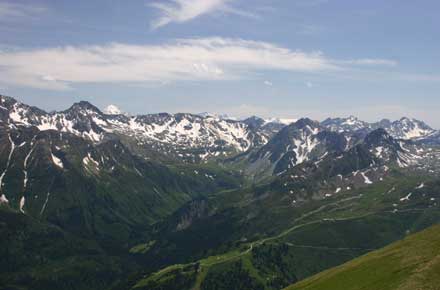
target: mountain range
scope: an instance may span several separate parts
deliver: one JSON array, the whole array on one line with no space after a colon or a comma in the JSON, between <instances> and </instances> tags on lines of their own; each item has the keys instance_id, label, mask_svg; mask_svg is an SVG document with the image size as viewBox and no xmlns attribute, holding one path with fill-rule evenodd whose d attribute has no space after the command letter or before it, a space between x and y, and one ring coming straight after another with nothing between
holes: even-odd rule
<instances>
[{"instance_id":1,"label":"mountain range","mask_svg":"<svg viewBox=\"0 0 440 290\"><path fill-rule=\"evenodd\" d=\"M88 102L80 102L63 111L48 112L22 103L11 97L0 96L0 232L3 238L0 244L1 264L0 289L189 289L279 289L402 238L406 233L421 230L440 221L437 200L440 196L440 133L419 120L405 118L368 123L351 116L347 118L329 118L321 122L305 118L294 120L265 119L254 116L241 120L213 114L165 113L130 116L112 105L102 111Z\"/></svg>"}]
</instances>

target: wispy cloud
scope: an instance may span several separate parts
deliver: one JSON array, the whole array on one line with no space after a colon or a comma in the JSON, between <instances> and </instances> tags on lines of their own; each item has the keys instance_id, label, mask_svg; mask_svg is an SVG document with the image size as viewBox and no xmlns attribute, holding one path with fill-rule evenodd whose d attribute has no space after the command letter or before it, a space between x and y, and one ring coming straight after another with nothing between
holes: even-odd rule
<instances>
[{"instance_id":1,"label":"wispy cloud","mask_svg":"<svg viewBox=\"0 0 440 290\"><path fill-rule=\"evenodd\" d=\"M230 5L231 0L167 0L169 1L155 2L148 5L159 10L160 14L159 18L156 19L151 22L151 28L156 29L171 23L181 23L186 22L203 15L212 13L216 11L221 11L225 13L234 14L247 17L257 17L255 14L235 8Z\"/></svg>"},{"instance_id":2,"label":"wispy cloud","mask_svg":"<svg viewBox=\"0 0 440 290\"><path fill-rule=\"evenodd\" d=\"M133 84L158 83L180 81L227 80L254 77L254 72L263 71L285 71L311 73L321 72L338 71L346 67L346 61L330 59L320 52L306 52L293 50L270 43L265 42L222 38L183 39L160 45L136 45L116 43L106 45L86 46L73 46L5 52L0 52L0 82L4 84L35 87L49 89L69 89L73 84L82 83L120 83Z\"/></svg>"},{"instance_id":3,"label":"wispy cloud","mask_svg":"<svg viewBox=\"0 0 440 290\"><path fill-rule=\"evenodd\" d=\"M273 86L273 83L270 81L266 80L263 82L266 86L271 86L269 87Z\"/></svg>"},{"instance_id":4,"label":"wispy cloud","mask_svg":"<svg viewBox=\"0 0 440 290\"><path fill-rule=\"evenodd\" d=\"M33 17L47 11L47 7L33 5L27 4L28 5L11 2L7 2L2 1L0 4L0 21L2 22L14 19L20 18Z\"/></svg>"},{"instance_id":5,"label":"wispy cloud","mask_svg":"<svg viewBox=\"0 0 440 290\"><path fill-rule=\"evenodd\" d=\"M355 65L360 65L375 66L379 65L384 66L395 66L398 64L397 61L388 59L378 59L364 58L366 59L362 59L352 60L348 61L347 63Z\"/></svg>"},{"instance_id":6,"label":"wispy cloud","mask_svg":"<svg viewBox=\"0 0 440 290\"><path fill-rule=\"evenodd\" d=\"M294 3L298 6L308 7L312 7L319 6L325 4L329 2L329 0L299 0Z\"/></svg>"}]
</instances>

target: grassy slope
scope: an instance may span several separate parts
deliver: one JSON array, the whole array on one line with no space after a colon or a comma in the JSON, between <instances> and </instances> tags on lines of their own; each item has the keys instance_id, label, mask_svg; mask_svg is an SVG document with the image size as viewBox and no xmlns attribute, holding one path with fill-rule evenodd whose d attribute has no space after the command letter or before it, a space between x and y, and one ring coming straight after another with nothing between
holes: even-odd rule
<instances>
[{"instance_id":1,"label":"grassy slope","mask_svg":"<svg viewBox=\"0 0 440 290\"><path fill-rule=\"evenodd\" d=\"M395 243L382 249L375 251L335 268L323 272L287 288L290 290L300 289L309 290L329 290L333 289L356 290L364 289L387 290L398 289L402 290L417 289L440 289L440 225L435 225L426 230L409 236L403 240Z\"/></svg>"}]
</instances>

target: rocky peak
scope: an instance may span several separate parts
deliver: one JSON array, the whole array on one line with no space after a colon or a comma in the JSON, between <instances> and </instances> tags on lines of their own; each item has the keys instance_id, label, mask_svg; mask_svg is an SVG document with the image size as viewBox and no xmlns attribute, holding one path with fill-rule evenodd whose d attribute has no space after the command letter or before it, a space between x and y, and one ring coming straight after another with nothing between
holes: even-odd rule
<instances>
[{"instance_id":1,"label":"rocky peak","mask_svg":"<svg viewBox=\"0 0 440 290\"><path fill-rule=\"evenodd\" d=\"M258 128L265 124L266 123L265 120L257 116L253 116L249 117L244 120L243 119L243 123L247 124L250 128Z\"/></svg>"},{"instance_id":2,"label":"rocky peak","mask_svg":"<svg viewBox=\"0 0 440 290\"><path fill-rule=\"evenodd\" d=\"M365 138L364 142L367 144L374 146L388 144L393 144L395 141L393 137L384 129L383 128L379 128L369 133Z\"/></svg>"},{"instance_id":3,"label":"rocky peak","mask_svg":"<svg viewBox=\"0 0 440 290\"><path fill-rule=\"evenodd\" d=\"M66 114L77 115L81 115L85 116L93 114L94 115L99 114L97 115L102 115L102 113L98 108L87 101L79 101L81 102L74 103L70 108L65 111Z\"/></svg>"}]
</instances>

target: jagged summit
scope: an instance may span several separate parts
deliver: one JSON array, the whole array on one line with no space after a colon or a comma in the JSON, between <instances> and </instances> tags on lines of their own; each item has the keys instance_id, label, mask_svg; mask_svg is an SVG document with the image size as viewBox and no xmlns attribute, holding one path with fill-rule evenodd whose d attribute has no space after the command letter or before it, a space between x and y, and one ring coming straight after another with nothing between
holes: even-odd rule
<instances>
[{"instance_id":1,"label":"jagged summit","mask_svg":"<svg viewBox=\"0 0 440 290\"><path fill-rule=\"evenodd\" d=\"M381 128L380 128L371 132L365 137L364 142L367 146L369 149L376 148L381 148L378 150L382 151L386 148L396 152L398 151L402 151L402 149L398 141L391 136L385 129Z\"/></svg>"},{"instance_id":2,"label":"jagged summit","mask_svg":"<svg viewBox=\"0 0 440 290\"><path fill-rule=\"evenodd\" d=\"M389 133L397 138L408 139L418 138L432 134L434 131L432 128L422 121L413 118L403 117L400 120L392 122L391 126L388 128L383 128L390 132Z\"/></svg>"},{"instance_id":3,"label":"jagged summit","mask_svg":"<svg viewBox=\"0 0 440 290\"><path fill-rule=\"evenodd\" d=\"M328 118L322 122L321 123L322 125L331 130L337 132L353 132L355 131L369 129L371 125L366 122L362 121L356 117L352 115L347 118Z\"/></svg>"},{"instance_id":4,"label":"jagged summit","mask_svg":"<svg viewBox=\"0 0 440 290\"><path fill-rule=\"evenodd\" d=\"M313 120L309 118L305 117L300 119L295 122L290 124L289 127L300 128L298 129L309 128L319 128L320 126L319 122Z\"/></svg>"},{"instance_id":5,"label":"jagged summit","mask_svg":"<svg viewBox=\"0 0 440 290\"><path fill-rule=\"evenodd\" d=\"M413 139L431 135L435 130L422 121L413 118L403 117L400 119L395 121L391 121L388 119L382 119L381 121L370 123L360 120L357 117L351 116L347 118L326 118L321 124L328 129L337 132L351 132L362 131L367 133L380 128L385 129L392 137L399 139Z\"/></svg>"},{"instance_id":6,"label":"jagged summit","mask_svg":"<svg viewBox=\"0 0 440 290\"><path fill-rule=\"evenodd\" d=\"M103 114L100 109L95 106L89 102L87 101L79 101L81 102L74 103L71 107L61 113L72 116L72 118L82 116L97 115L101 115ZM57 112L52 113L57 115Z\"/></svg>"}]
</instances>

